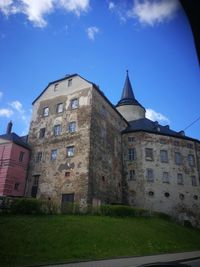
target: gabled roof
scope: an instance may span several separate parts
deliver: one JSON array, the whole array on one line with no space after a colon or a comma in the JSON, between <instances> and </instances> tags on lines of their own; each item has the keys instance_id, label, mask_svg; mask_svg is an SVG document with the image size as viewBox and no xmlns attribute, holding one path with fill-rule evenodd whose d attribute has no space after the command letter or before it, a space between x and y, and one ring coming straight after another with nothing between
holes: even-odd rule
<instances>
[{"instance_id":1,"label":"gabled roof","mask_svg":"<svg viewBox=\"0 0 200 267\"><path fill-rule=\"evenodd\" d=\"M122 93L121 99L116 106L117 108L117 106L126 105L137 105L143 108L144 108L135 98L132 87L131 83L129 78L128 71L127 72L126 78Z\"/></svg>"},{"instance_id":2,"label":"gabled roof","mask_svg":"<svg viewBox=\"0 0 200 267\"><path fill-rule=\"evenodd\" d=\"M10 134L6 134L0 135L0 139L1 137L2 139L10 141L25 148L30 149L29 145L27 143L27 137L29 136L23 136L21 137L14 133L8 133ZM25 141L26 139L26 143Z\"/></svg>"},{"instance_id":3,"label":"gabled roof","mask_svg":"<svg viewBox=\"0 0 200 267\"><path fill-rule=\"evenodd\" d=\"M74 77L75 76L80 76L77 74L70 74L72 75L67 75L63 78L50 82L46 87L40 94L32 103L32 105L39 99L48 88L49 86L55 83L56 83L69 79ZM81 75L80 77L82 78ZM84 77L83 79L85 80Z\"/></svg>"},{"instance_id":4,"label":"gabled roof","mask_svg":"<svg viewBox=\"0 0 200 267\"><path fill-rule=\"evenodd\" d=\"M199 140L188 137L184 135L183 136L183 132L177 132L170 129L168 125L164 126L160 125L157 121L155 122L152 121L146 118L141 119L129 122L129 126L122 132L122 134L126 133L142 131L157 134L162 135L175 137L188 140L195 141L199 142Z\"/></svg>"}]
</instances>

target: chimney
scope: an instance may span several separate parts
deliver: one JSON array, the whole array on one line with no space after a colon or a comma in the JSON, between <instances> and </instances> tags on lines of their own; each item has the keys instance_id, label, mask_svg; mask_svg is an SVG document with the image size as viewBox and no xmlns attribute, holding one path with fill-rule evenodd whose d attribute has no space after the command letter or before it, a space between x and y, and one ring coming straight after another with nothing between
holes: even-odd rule
<instances>
[{"instance_id":1,"label":"chimney","mask_svg":"<svg viewBox=\"0 0 200 267\"><path fill-rule=\"evenodd\" d=\"M11 134L12 128L12 124L13 126L12 121L10 121L7 126L6 134Z\"/></svg>"}]
</instances>

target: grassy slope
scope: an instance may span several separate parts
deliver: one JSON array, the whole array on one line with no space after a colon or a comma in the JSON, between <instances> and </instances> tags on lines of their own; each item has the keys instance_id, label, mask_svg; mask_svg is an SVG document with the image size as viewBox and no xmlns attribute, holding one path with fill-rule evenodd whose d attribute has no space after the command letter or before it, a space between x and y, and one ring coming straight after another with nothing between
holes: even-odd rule
<instances>
[{"instance_id":1,"label":"grassy slope","mask_svg":"<svg viewBox=\"0 0 200 267\"><path fill-rule=\"evenodd\" d=\"M92 216L64 216L0 216L0 266L20 266L32 264L52 263L76 260L96 259L125 256L140 255L167 252L186 251L200 249L200 231L186 228L161 219L153 218L116 218Z\"/></svg>"}]
</instances>

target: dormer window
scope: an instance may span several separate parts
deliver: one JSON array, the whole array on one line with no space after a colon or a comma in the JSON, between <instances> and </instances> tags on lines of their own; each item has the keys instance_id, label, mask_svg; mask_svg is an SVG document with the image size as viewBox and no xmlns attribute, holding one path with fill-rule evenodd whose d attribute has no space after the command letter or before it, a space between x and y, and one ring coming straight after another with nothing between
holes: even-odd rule
<instances>
[{"instance_id":1,"label":"dormer window","mask_svg":"<svg viewBox=\"0 0 200 267\"><path fill-rule=\"evenodd\" d=\"M72 79L69 79L68 82L68 86L69 88L72 84Z\"/></svg>"}]
</instances>

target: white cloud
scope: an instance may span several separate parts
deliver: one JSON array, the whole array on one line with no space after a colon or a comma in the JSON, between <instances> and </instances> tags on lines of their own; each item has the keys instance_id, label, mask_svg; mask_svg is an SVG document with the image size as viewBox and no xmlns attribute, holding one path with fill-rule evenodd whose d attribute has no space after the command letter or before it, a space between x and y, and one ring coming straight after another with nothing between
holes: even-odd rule
<instances>
[{"instance_id":1,"label":"white cloud","mask_svg":"<svg viewBox=\"0 0 200 267\"><path fill-rule=\"evenodd\" d=\"M1 93L0 91L0 101L2 99L3 95L2 91Z\"/></svg>"},{"instance_id":2,"label":"white cloud","mask_svg":"<svg viewBox=\"0 0 200 267\"><path fill-rule=\"evenodd\" d=\"M139 0L135 0L134 2L133 9L127 13L129 18L130 17L134 17L138 19L141 24L145 24L153 26L157 23L160 23L166 20L168 20L172 18L179 7L180 4L179 4L178 0L145 0L143 1Z\"/></svg>"},{"instance_id":3,"label":"white cloud","mask_svg":"<svg viewBox=\"0 0 200 267\"><path fill-rule=\"evenodd\" d=\"M161 123L165 123L169 124L170 122L170 121L167 117L162 114L155 111L151 109L146 109L146 118L147 118L153 121L157 121Z\"/></svg>"},{"instance_id":4,"label":"white cloud","mask_svg":"<svg viewBox=\"0 0 200 267\"><path fill-rule=\"evenodd\" d=\"M17 100L16 101L12 101L9 105L14 109L18 111L19 113L23 113L26 111L24 111L21 103Z\"/></svg>"},{"instance_id":5,"label":"white cloud","mask_svg":"<svg viewBox=\"0 0 200 267\"><path fill-rule=\"evenodd\" d=\"M18 13L22 13L26 15L29 21L33 23L36 26L41 28L46 26L47 25L47 21L45 20L45 16L50 13L55 11L57 7L57 9L62 9L75 13L78 17L83 12L87 11L89 7L89 0L20 0L16 1L10 0L0 0L0 12L7 16Z\"/></svg>"},{"instance_id":6,"label":"white cloud","mask_svg":"<svg viewBox=\"0 0 200 267\"><path fill-rule=\"evenodd\" d=\"M89 0L59 0L59 2L58 0L60 7L64 7L67 11L73 12L77 15L80 16L81 11L82 12L86 12L88 10L89 6Z\"/></svg>"},{"instance_id":7,"label":"white cloud","mask_svg":"<svg viewBox=\"0 0 200 267\"><path fill-rule=\"evenodd\" d=\"M5 108L1 108L0 111L0 115L1 117L5 117L9 118L13 115L13 111L11 109Z\"/></svg>"},{"instance_id":8,"label":"white cloud","mask_svg":"<svg viewBox=\"0 0 200 267\"><path fill-rule=\"evenodd\" d=\"M109 10L112 10L116 7L114 2L109 2L109 7L108 5Z\"/></svg>"},{"instance_id":9,"label":"white cloud","mask_svg":"<svg viewBox=\"0 0 200 267\"><path fill-rule=\"evenodd\" d=\"M94 40L96 34L99 33L99 28L95 27L97 26L91 26L93 27L88 27L86 30L88 37L90 40Z\"/></svg>"}]
</instances>

